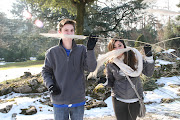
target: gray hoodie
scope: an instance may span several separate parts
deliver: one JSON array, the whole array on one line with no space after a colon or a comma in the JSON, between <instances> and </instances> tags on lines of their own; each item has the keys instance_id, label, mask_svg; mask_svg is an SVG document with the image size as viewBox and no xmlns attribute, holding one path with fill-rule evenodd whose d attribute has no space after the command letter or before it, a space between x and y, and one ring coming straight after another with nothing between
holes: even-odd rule
<instances>
[{"instance_id":1,"label":"gray hoodie","mask_svg":"<svg viewBox=\"0 0 180 120\"><path fill-rule=\"evenodd\" d=\"M107 86L111 87L112 89L112 96L122 99L132 99L137 98L137 96L131 86L129 82L124 74L116 64L112 63L108 63L106 68L107 74ZM148 62L144 60L143 61L143 69L142 73L147 76L149 77L153 75L154 71L154 62ZM135 77L131 77L129 76L140 96L141 97L143 97L143 90L142 83L140 77L141 76Z\"/></svg>"},{"instance_id":2,"label":"gray hoodie","mask_svg":"<svg viewBox=\"0 0 180 120\"><path fill-rule=\"evenodd\" d=\"M44 65L42 69L42 75L46 86L48 89L50 85L54 84L61 90L61 94L57 95L51 95L51 100L53 104L72 104L79 103L85 101L85 80L84 71L88 71L91 72L95 70L97 63L94 51L92 50L86 50L86 47L83 45L77 45L73 39L72 45L72 49L68 58L65 50L60 43L59 45L53 47L48 50L47 49ZM62 43L62 40L59 42Z\"/></svg>"}]
</instances>

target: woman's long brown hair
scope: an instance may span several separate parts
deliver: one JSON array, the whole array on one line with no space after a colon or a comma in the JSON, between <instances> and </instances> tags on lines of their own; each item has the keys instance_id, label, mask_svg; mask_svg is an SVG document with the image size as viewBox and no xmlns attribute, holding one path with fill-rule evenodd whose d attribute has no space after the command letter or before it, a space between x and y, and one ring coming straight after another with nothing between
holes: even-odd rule
<instances>
[{"instance_id":1,"label":"woman's long brown hair","mask_svg":"<svg viewBox=\"0 0 180 120\"><path fill-rule=\"evenodd\" d=\"M124 60L123 60L125 64L126 64L132 68L134 70L138 69L135 67L135 66L137 62L137 60L135 56L135 54L132 50L128 50L130 51L124 52ZM108 43L108 50L111 51L115 48L114 47L116 41L120 41L124 46L125 49L126 47L126 46L123 40L119 40L113 39Z\"/></svg>"}]
</instances>

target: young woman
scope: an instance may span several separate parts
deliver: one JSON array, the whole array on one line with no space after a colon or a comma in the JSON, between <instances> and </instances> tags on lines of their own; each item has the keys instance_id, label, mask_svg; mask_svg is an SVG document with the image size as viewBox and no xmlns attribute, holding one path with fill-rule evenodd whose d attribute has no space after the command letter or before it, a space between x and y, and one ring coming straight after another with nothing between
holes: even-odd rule
<instances>
[{"instance_id":1,"label":"young woman","mask_svg":"<svg viewBox=\"0 0 180 120\"><path fill-rule=\"evenodd\" d=\"M140 103L139 105L139 100L135 92L132 88L130 84L125 75L126 74L130 78L139 94L142 99L143 97L143 89L142 84L140 78L140 74L142 73L147 76L151 76L153 74L154 68L154 62L151 50L151 46L149 45L145 45L144 47L145 55L144 59L137 49L128 47L127 48L123 40L119 40L113 39L109 42L108 47L108 49L110 52L103 56L103 55L99 58L98 62L102 60L108 60L107 64L106 65L106 83L103 84L103 86L107 86L112 88L112 93L111 93L114 111L116 116L117 120L136 120L137 117L139 113Z\"/></svg>"}]
</instances>

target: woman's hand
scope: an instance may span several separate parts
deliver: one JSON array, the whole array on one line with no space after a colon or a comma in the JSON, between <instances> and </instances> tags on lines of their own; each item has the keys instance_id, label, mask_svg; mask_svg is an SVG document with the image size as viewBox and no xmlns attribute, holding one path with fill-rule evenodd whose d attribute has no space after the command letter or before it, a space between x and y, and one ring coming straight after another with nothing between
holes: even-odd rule
<instances>
[{"instance_id":1,"label":"woman's hand","mask_svg":"<svg viewBox=\"0 0 180 120\"><path fill-rule=\"evenodd\" d=\"M152 49L151 45L145 44L144 47L144 51L146 56L148 57L152 56L152 54L151 47Z\"/></svg>"}]
</instances>

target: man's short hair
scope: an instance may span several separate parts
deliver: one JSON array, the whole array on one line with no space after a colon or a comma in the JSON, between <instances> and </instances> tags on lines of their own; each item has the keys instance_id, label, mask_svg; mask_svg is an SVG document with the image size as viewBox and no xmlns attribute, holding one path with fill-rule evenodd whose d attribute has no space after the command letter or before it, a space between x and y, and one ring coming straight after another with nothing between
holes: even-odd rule
<instances>
[{"instance_id":1,"label":"man's short hair","mask_svg":"<svg viewBox=\"0 0 180 120\"><path fill-rule=\"evenodd\" d=\"M67 24L69 24L73 25L75 31L75 29L76 21L69 19L64 19L60 21L57 26L58 31L61 31L62 27Z\"/></svg>"}]
</instances>

